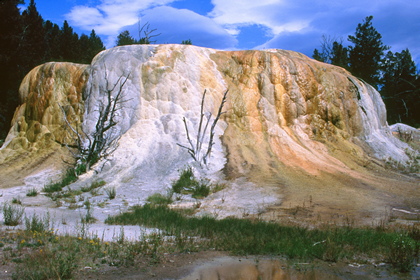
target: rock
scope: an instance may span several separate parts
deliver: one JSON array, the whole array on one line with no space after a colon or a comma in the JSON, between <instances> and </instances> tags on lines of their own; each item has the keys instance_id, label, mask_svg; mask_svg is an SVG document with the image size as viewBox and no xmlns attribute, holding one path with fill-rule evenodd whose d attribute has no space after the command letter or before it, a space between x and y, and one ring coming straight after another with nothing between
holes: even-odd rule
<instances>
[{"instance_id":1,"label":"rock","mask_svg":"<svg viewBox=\"0 0 420 280\"><path fill-rule=\"evenodd\" d=\"M391 125L390 128L393 134L403 140L408 142L413 141L420 141L420 130L402 123L398 123Z\"/></svg>"},{"instance_id":2,"label":"rock","mask_svg":"<svg viewBox=\"0 0 420 280\"><path fill-rule=\"evenodd\" d=\"M228 190L232 198L241 193L255 193L255 209L266 206L264 197L270 197L269 204L280 203L286 193L289 200L296 193L296 202L308 194L319 200L332 193L325 186L335 187L336 196L354 197L353 201L330 199L332 204L348 203L356 208L367 202L366 193L380 201L373 190L383 183L366 175L365 167L374 159L377 164L386 159L404 163L409 159L404 151L408 146L394 137L386 122L386 109L379 94L373 87L354 77L342 68L318 62L296 52L280 50L248 51L222 51L186 45L133 45L109 49L97 55L90 66L67 63L47 63L32 70L23 80L20 91L22 105L16 110L12 128L0 153L0 169L15 163L17 156L24 154L28 159L38 158L41 151L47 159L49 153L67 153L62 144L71 143L75 138L64 119L63 108L71 126L92 136L100 113L107 101L106 93L111 91L113 99L119 92L122 97L115 120L117 125L110 130L108 136L119 138L118 146L110 156L93 167L96 171L83 175L75 185L85 185L97 179L96 173L111 186L128 195L127 203L139 203L155 192L163 192L178 175L179 170L190 164L195 172L214 181L226 180L232 182L247 181L254 192L244 191L240 186ZM189 146L183 121L184 117L194 144L200 120L200 106L205 89L204 112L215 117L225 91L229 90L223 114L215 128L214 143L208 165L203 168L193 162L187 151L177 144ZM211 212L215 206L210 197L201 204L204 212ZM33 170L21 167L23 177L32 174ZM209 136L207 132L202 149L206 151ZM361 187L364 191L354 193L354 187ZM311 194L316 189L320 192Z\"/></svg>"}]
</instances>

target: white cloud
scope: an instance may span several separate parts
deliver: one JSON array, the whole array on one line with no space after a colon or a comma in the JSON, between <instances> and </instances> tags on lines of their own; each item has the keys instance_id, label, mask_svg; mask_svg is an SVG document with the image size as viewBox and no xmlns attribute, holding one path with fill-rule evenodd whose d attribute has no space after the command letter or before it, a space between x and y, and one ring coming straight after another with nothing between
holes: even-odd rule
<instances>
[{"instance_id":1,"label":"white cloud","mask_svg":"<svg viewBox=\"0 0 420 280\"><path fill-rule=\"evenodd\" d=\"M318 47L323 34L347 40L347 36L354 33L358 23L362 22L365 16L374 15L373 25L382 34L384 43L393 46L393 51L400 51L405 48L409 48L414 57L420 59L420 49L418 45L420 38L418 15L420 11L420 1L412 0L407 1L395 0L351 0L340 0L334 1L326 0L199 0L211 2L214 8L207 16L202 16L189 10L181 10L166 6L173 2L182 0L98 0L100 4L95 6L83 5L74 7L67 16L71 25L87 31L95 29L97 34L108 37L108 48L114 44L116 36L125 26L136 25L141 14L143 20L151 22L151 28L157 28L162 34L158 39L158 43L172 43L187 39L192 39L194 44L205 46L225 49L238 47L238 40L248 40L249 44L239 43L239 47L245 46L249 48L252 43L261 47L286 48L304 52L309 55L314 49ZM266 42L258 41L254 38L247 38L249 31L254 26L259 26L262 32L267 33L258 40L269 40Z\"/></svg>"},{"instance_id":2,"label":"white cloud","mask_svg":"<svg viewBox=\"0 0 420 280\"><path fill-rule=\"evenodd\" d=\"M94 7L85 6L81 5L73 7L70 12L66 17L72 25L79 27L80 29L89 31L94 28L98 34L111 36L116 34L123 26L131 25L138 21L140 12L145 9L168 4L177 0L102 0L100 4Z\"/></svg>"},{"instance_id":3,"label":"white cloud","mask_svg":"<svg viewBox=\"0 0 420 280\"><path fill-rule=\"evenodd\" d=\"M160 33L162 34L155 38L160 43L180 43L184 40L191 39L194 45L202 46L221 49L233 48L237 44L237 40L222 27L209 18L186 9L178 9L166 6L162 6L146 10L142 13L141 21L145 23L149 22L151 29L157 29L156 33ZM123 28L129 30L130 34L134 36L138 34L138 25L137 23L129 27Z\"/></svg>"},{"instance_id":4,"label":"white cloud","mask_svg":"<svg viewBox=\"0 0 420 280\"><path fill-rule=\"evenodd\" d=\"M420 57L420 51L415 42L420 40L420 21L418 21L418 15L420 11L420 1L380 0L373 0L369 1L363 0L339 0L335 1L327 0L233 0L211 0L214 7L209 16L222 26L231 34L238 36L244 26L258 25L267 27L271 34L270 39L256 48L285 48L304 52L310 56L314 48L319 47L321 36L324 34L343 39L346 43L348 35L354 33L358 23L362 22L366 16L374 15L373 26L383 35L383 43L394 46L399 46L400 50L408 47L412 53L414 57Z\"/></svg>"},{"instance_id":5,"label":"white cloud","mask_svg":"<svg viewBox=\"0 0 420 280\"><path fill-rule=\"evenodd\" d=\"M243 1L237 0L230 1L222 0L211 0L214 7L213 11L209 14L215 21L223 26L233 34L238 34L242 26L257 25L261 25L266 27L272 32L273 36L283 32L294 32L299 31L309 26L310 21L307 17L303 17L298 14L292 17L290 13L294 6L290 0L262 0L258 1L252 0L247 0Z\"/></svg>"}]
</instances>

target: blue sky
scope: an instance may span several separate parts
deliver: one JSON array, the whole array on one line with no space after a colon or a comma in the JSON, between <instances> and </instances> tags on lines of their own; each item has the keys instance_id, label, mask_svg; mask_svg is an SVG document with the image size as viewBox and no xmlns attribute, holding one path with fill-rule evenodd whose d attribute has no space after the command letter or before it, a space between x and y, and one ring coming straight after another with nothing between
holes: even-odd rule
<instances>
[{"instance_id":1,"label":"blue sky","mask_svg":"<svg viewBox=\"0 0 420 280\"><path fill-rule=\"evenodd\" d=\"M93 28L101 37L108 48L115 46L116 37L122 30L129 30L134 37L139 35L139 19L143 23L149 22L152 29L157 29L157 33L162 33L156 39L158 43L180 43L184 40L191 39L194 45L226 50L275 48L299 51L311 57L314 48L319 48L323 35L340 39L347 45L347 35L354 34L358 23L362 22L366 16L374 15L373 25L382 35L384 44L391 46L394 52L409 48L418 67L420 66L420 0L414 0L288 0L119 0L35 0L38 10L45 20L49 20L61 26L64 20L68 20L71 26L79 33L89 34Z\"/></svg>"}]
</instances>

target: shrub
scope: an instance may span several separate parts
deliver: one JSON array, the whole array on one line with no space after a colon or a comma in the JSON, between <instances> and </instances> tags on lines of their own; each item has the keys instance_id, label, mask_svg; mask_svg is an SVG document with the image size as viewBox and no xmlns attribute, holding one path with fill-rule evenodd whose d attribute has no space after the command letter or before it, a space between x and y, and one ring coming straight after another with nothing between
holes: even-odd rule
<instances>
[{"instance_id":1,"label":"shrub","mask_svg":"<svg viewBox=\"0 0 420 280\"><path fill-rule=\"evenodd\" d=\"M412 269L414 265L413 263L413 259L416 254L416 245L414 241L410 238L406 237L401 234L394 241L390 246L390 250L388 256L388 261L392 264L394 268L398 269L401 272L408 272Z\"/></svg>"},{"instance_id":2,"label":"shrub","mask_svg":"<svg viewBox=\"0 0 420 280\"><path fill-rule=\"evenodd\" d=\"M179 179L173 183L172 188L175 193L182 193L184 190L189 188L193 186L198 183L195 177L191 167L189 167L183 170L182 169Z\"/></svg>"},{"instance_id":3,"label":"shrub","mask_svg":"<svg viewBox=\"0 0 420 280\"><path fill-rule=\"evenodd\" d=\"M91 202L88 200L87 199L84 203L85 206L87 211L85 216L81 218L81 222L84 223L92 223L96 221L92 214L93 211Z\"/></svg>"},{"instance_id":4,"label":"shrub","mask_svg":"<svg viewBox=\"0 0 420 280\"><path fill-rule=\"evenodd\" d=\"M199 183L193 186L194 187L190 190L192 193L192 197L195 198L202 198L207 197L210 193L210 186L205 182L203 181Z\"/></svg>"},{"instance_id":5,"label":"shrub","mask_svg":"<svg viewBox=\"0 0 420 280\"><path fill-rule=\"evenodd\" d=\"M18 204L14 204L4 203L2 208L3 212L4 220L4 225L15 226L21 223L22 217L24 213L24 208Z\"/></svg>"},{"instance_id":6,"label":"shrub","mask_svg":"<svg viewBox=\"0 0 420 280\"><path fill-rule=\"evenodd\" d=\"M33 188L29 190L28 191L26 194L26 196L30 197L34 197L38 195L38 191L34 188Z\"/></svg>"},{"instance_id":7,"label":"shrub","mask_svg":"<svg viewBox=\"0 0 420 280\"><path fill-rule=\"evenodd\" d=\"M82 187L81 190L83 192L89 192L105 185L106 185L106 182L102 180L100 181L96 181L92 183L91 184L90 186Z\"/></svg>"},{"instance_id":8,"label":"shrub","mask_svg":"<svg viewBox=\"0 0 420 280\"><path fill-rule=\"evenodd\" d=\"M194 176L191 166L182 171L178 180L173 183L172 188L173 192L177 193L192 194L192 197L197 198L202 198L208 196L210 193L210 186L206 180L198 181Z\"/></svg>"}]
</instances>

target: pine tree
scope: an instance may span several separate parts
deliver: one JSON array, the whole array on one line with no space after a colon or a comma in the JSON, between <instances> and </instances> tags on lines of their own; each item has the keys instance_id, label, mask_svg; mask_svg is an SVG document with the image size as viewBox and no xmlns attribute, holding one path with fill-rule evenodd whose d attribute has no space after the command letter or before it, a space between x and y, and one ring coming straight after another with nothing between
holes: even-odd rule
<instances>
[{"instance_id":1,"label":"pine tree","mask_svg":"<svg viewBox=\"0 0 420 280\"><path fill-rule=\"evenodd\" d=\"M125 30L118 35L116 43L116 46L120 46L136 44L137 42L130 34L128 30Z\"/></svg>"},{"instance_id":2,"label":"pine tree","mask_svg":"<svg viewBox=\"0 0 420 280\"><path fill-rule=\"evenodd\" d=\"M31 0L29 5L26 10L22 13L23 33L23 40L21 44L20 53L20 68L23 75L24 75L34 67L44 62L46 58L47 43L45 39L45 34L44 21L43 19L37 10L34 0Z\"/></svg>"},{"instance_id":3,"label":"pine tree","mask_svg":"<svg viewBox=\"0 0 420 280\"><path fill-rule=\"evenodd\" d=\"M47 47L46 52L46 61L54 61L61 60L60 51L60 42L61 32L60 27L56 24L55 24L50 21L46 21L44 24L45 34L45 39Z\"/></svg>"},{"instance_id":4,"label":"pine tree","mask_svg":"<svg viewBox=\"0 0 420 280\"><path fill-rule=\"evenodd\" d=\"M387 107L388 119L389 123L402 122L412 125L420 125L420 116L418 108L420 108L420 93L418 85L418 78L415 65L408 48L400 53L396 52L395 54L389 51L385 57L383 67L383 72L381 94Z\"/></svg>"},{"instance_id":5,"label":"pine tree","mask_svg":"<svg viewBox=\"0 0 420 280\"><path fill-rule=\"evenodd\" d=\"M22 26L21 21L20 12L18 8L18 4L23 4L23 2L18 0L1 0L0 3L0 139L4 138L10 126L10 122L14 111L18 103L18 96L17 89L19 85L19 70L17 61L19 57L19 47L21 43Z\"/></svg>"},{"instance_id":6,"label":"pine tree","mask_svg":"<svg viewBox=\"0 0 420 280\"><path fill-rule=\"evenodd\" d=\"M354 37L353 35L348 36L348 40L355 45L349 47L349 64L352 74L364 80L368 83L378 88L380 77L380 71L384 52L390 48L383 44L381 35L372 25L373 16L365 17L365 21L361 24L358 24Z\"/></svg>"},{"instance_id":7,"label":"pine tree","mask_svg":"<svg viewBox=\"0 0 420 280\"><path fill-rule=\"evenodd\" d=\"M59 48L61 59L65 61L77 62L80 50L79 50L78 46L79 40L79 36L73 30L73 28L69 25L67 21L64 21L63 25L61 29L60 42L59 41L60 46Z\"/></svg>"},{"instance_id":8,"label":"pine tree","mask_svg":"<svg viewBox=\"0 0 420 280\"><path fill-rule=\"evenodd\" d=\"M349 62L348 55L348 49L341 44L336 41L333 43L331 55L331 64L335 65L348 69Z\"/></svg>"},{"instance_id":9,"label":"pine tree","mask_svg":"<svg viewBox=\"0 0 420 280\"><path fill-rule=\"evenodd\" d=\"M97 37L95 30L92 30L90 35L89 38L89 49L88 51L90 59L89 60L89 64L93 57L95 56L100 52L106 49L102 41L98 35Z\"/></svg>"},{"instance_id":10,"label":"pine tree","mask_svg":"<svg viewBox=\"0 0 420 280\"><path fill-rule=\"evenodd\" d=\"M313 58L319 61L336 65L348 69L348 49L343 46L341 39L337 40L334 38L329 36L323 35L321 43L321 51L315 49L313 53Z\"/></svg>"},{"instance_id":11,"label":"pine tree","mask_svg":"<svg viewBox=\"0 0 420 280\"><path fill-rule=\"evenodd\" d=\"M325 59L323 53L321 53L318 49L314 49L314 51L312 57L316 60L320 61L321 62L325 62Z\"/></svg>"}]
</instances>

